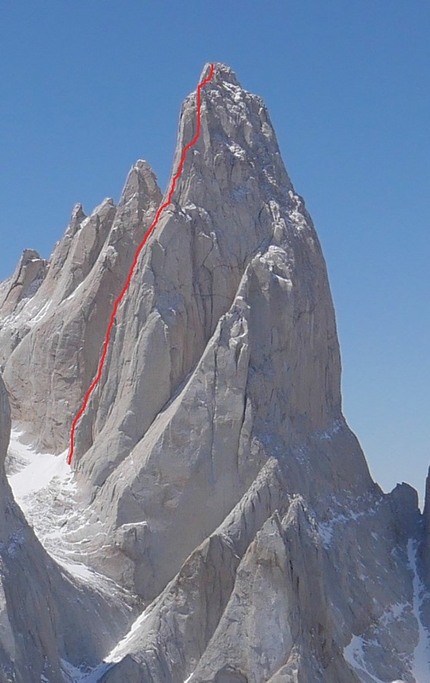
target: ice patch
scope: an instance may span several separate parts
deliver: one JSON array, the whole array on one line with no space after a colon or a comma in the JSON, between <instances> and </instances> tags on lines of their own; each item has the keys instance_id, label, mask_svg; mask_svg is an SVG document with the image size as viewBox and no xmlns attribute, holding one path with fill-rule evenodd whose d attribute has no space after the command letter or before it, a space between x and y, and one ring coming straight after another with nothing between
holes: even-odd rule
<instances>
[{"instance_id":1,"label":"ice patch","mask_svg":"<svg viewBox=\"0 0 430 683\"><path fill-rule=\"evenodd\" d=\"M269 270L274 273L278 280L282 280L290 290L292 287L292 282L290 276L291 263L285 250L275 245L270 245L265 253L260 256L260 262L268 266Z\"/></svg>"},{"instance_id":2,"label":"ice patch","mask_svg":"<svg viewBox=\"0 0 430 683\"><path fill-rule=\"evenodd\" d=\"M372 502L373 508L366 504L364 510L362 509L357 513L352 507L348 508L341 508L341 512L336 512L334 507L327 512L331 517L326 521L318 523L318 532L325 547L328 548L331 544L337 525L344 525L349 522L354 521L371 516L375 514L380 504L380 500L375 500L371 501L368 501L368 503ZM356 505L360 506L366 501L362 499L358 498L354 500ZM334 497L335 505L339 505L338 500Z\"/></svg>"},{"instance_id":3,"label":"ice patch","mask_svg":"<svg viewBox=\"0 0 430 683\"><path fill-rule=\"evenodd\" d=\"M82 671L65 660L61 660L61 667L65 683L98 683L102 675L107 672L111 665L103 663L99 665L91 671Z\"/></svg>"},{"instance_id":4,"label":"ice patch","mask_svg":"<svg viewBox=\"0 0 430 683\"><path fill-rule=\"evenodd\" d=\"M315 433L315 436L321 440L329 440L342 429L344 423L340 420L334 420L330 427L327 431L319 431Z\"/></svg>"},{"instance_id":5,"label":"ice patch","mask_svg":"<svg viewBox=\"0 0 430 683\"><path fill-rule=\"evenodd\" d=\"M412 657L410 671L416 683L427 683L430 679L430 634L423 624L421 618L421 609L423 600L426 596L425 588L422 583L417 570L417 550L415 540L409 539L407 549L408 565L413 574L413 601L412 608L417 624L419 638ZM370 662L366 661L366 645L376 645L375 641L367 640L361 636L354 635L349 644L344 650L344 658L350 665L363 683L387 683L380 679L372 672ZM401 603L392 604L385 612L379 620L382 627L387 628L392 622L403 618L403 614L412 606L408 603ZM395 679L389 683L404 683L403 679Z\"/></svg>"},{"instance_id":6,"label":"ice patch","mask_svg":"<svg viewBox=\"0 0 430 683\"><path fill-rule=\"evenodd\" d=\"M84 673L66 662L62 662L64 671L69 676L68 683L97 683L104 674L115 664L121 661L122 658L128 654L130 643L137 632L141 624L146 620L149 615L146 609L135 621L126 635L109 654L105 658L103 662L90 672Z\"/></svg>"},{"instance_id":7,"label":"ice patch","mask_svg":"<svg viewBox=\"0 0 430 683\"><path fill-rule=\"evenodd\" d=\"M410 606L409 603L397 603L390 606L379 619L380 623L384 626L386 626L392 622L399 619L403 614L408 607Z\"/></svg>"}]
</instances>

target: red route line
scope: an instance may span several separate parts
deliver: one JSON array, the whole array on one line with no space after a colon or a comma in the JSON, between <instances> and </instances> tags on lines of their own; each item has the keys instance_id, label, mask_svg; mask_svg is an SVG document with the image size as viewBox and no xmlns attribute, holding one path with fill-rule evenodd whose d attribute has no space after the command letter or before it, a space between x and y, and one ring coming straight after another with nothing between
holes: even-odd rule
<instances>
[{"instance_id":1,"label":"red route line","mask_svg":"<svg viewBox=\"0 0 430 683\"><path fill-rule=\"evenodd\" d=\"M75 447L75 433L77 424L85 411L92 393L100 380L106 357L112 329L119 306L128 289L140 254L149 237L155 228L162 212L171 202L172 196L176 187L176 183L182 172L187 152L196 142L200 135L201 101L201 89L212 77L215 65L211 63L209 75L198 85L197 92L197 131L195 136L192 141L185 146L176 174L173 177L168 197L166 202L160 206L152 223L136 251L134 259L128 275L127 280L120 294L114 304L104 343L103 350L99 364L97 375L90 386L85 396L83 404L72 423L70 437L70 448L67 463L71 464Z\"/></svg>"}]
</instances>

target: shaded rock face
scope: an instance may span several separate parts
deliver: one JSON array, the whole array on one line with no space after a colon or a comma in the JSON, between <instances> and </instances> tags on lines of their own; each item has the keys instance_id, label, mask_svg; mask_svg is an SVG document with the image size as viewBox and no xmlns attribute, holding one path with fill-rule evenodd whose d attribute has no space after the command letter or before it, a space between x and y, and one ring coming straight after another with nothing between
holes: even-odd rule
<instances>
[{"instance_id":1,"label":"shaded rock face","mask_svg":"<svg viewBox=\"0 0 430 683\"><path fill-rule=\"evenodd\" d=\"M310 216L287 176L267 111L260 98L243 90L230 68L216 63L212 78L201 90L201 135L188 154L172 199L140 256L127 294L119 307L101 379L78 426L74 465L88 538L82 560L140 596L147 606L125 638L100 660L90 682L171 683L354 683L371 681L424 683L417 655L425 650L429 622L429 502L422 520L415 491L403 483L387 495L372 481L360 446L341 412L339 350L334 313L323 255ZM5 379L11 391L15 417L29 422L39 442L61 451L67 444L70 424L96 371L111 306L122 287L136 248L162 200L151 169L140 161L131 172L118 208L108 199L87 218L77 205L67 232L55 250L42 286L26 304L7 317L0 333L0 345L6 356ZM195 92L183 103L173 174L183 150L196 133L197 101ZM20 337L12 352L9 340L15 332Z\"/></svg>"},{"instance_id":2,"label":"shaded rock face","mask_svg":"<svg viewBox=\"0 0 430 683\"><path fill-rule=\"evenodd\" d=\"M62 657L77 665L92 665L105 655L127 627L130 619L130 608L116 603L100 591L78 582L56 564L43 549L14 500L5 475L4 464L10 433L10 408L4 384L0 376L0 681L27 683L41 680L53 683L63 683Z\"/></svg>"}]
</instances>

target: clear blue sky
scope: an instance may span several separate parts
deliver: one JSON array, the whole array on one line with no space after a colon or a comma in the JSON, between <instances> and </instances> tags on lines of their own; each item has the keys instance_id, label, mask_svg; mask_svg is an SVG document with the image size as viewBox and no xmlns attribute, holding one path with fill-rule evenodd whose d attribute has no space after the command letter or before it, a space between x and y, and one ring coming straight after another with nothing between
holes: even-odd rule
<instances>
[{"instance_id":1,"label":"clear blue sky","mask_svg":"<svg viewBox=\"0 0 430 683\"><path fill-rule=\"evenodd\" d=\"M386 491L404 479L422 491L430 457L429 269L430 177L430 4L428 0L186 0L9 0L0 6L0 119L1 279L11 273L24 247L34 247L47 257L66 226L73 204L81 200L87 213L107 195L118 199L127 171L137 158L148 159L164 188L170 173L181 101L196 85L202 67L206 61L224 61L233 67L244 87L264 97L271 113L287 168L298 192L304 196L320 236L328 266L342 348L344 410L367 455L374 476Z\"/></svg>"}]
</instances>

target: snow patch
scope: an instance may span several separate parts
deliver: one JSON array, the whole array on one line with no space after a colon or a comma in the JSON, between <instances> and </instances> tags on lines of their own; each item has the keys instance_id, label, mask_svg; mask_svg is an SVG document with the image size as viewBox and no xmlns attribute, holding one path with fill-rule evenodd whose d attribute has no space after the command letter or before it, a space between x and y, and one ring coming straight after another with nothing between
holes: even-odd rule
<instances>
[{"instance_id":1,"label":"snow patch","mask_svg":"<svg viewBox=\"0 0 430 683\"><path fill-rule=\"evenodd\" d=\"M33 327L37 325L42 319L46 317L50 310L52 304L52 300L48 299L45 303L37 313L36 315L32 316L32 311L29 307L28 311L30 315L30 319L27 320L27 324L29 327Z\"/></svg>"},{"instance_id":2,"label":"snow patch","mask_svg":"<svg viewBox=\"0 0 430 683\"><path fill-rule=\"evenodd\" d=\"M409 603L397 603L390 606L382 615L379 620L382 625L386 626L390 623L402 617L406 609L410 606Z\"/></svg>"},{"instance_id":3,"label":"snow patch","mask_svg":"<svg viewBox=\"0 0 430 683\"><path fill-rule=\"evenodd\" d=\"M246 156L246 154L244 150L235 142L231 142L231 143L227 145L229 150L231 151L236 158L243 160L245 160Z\"/></svg>"},{"instance_id":4,"label":"snow patch","mask_svg":"<svg viewBox=\"0 0 430 683\"><path fill-rule=\"evenodd\" d=\"M75 298L79 290L82 286L84 283L84 281L82 281L73 291L69 296L64 299L64 301L69 301Z\"/></svg>"},{"instance_id":5,"label":"snow patch","mask_svg":"<svg viewBox=\"0 0 430 683\"><path fill-rule=\"evenodd\" d=\"M74 667L68 663L63 661L62 663L64 671L69 677L66 683L97 683L104 674L115 664L121 661L128 653L128 648L132 640L137 633L142 623L146 620L149 614L146 609L135 621L126 635L109 654L105 657L104 661L91 671L85 673Z\"/></svg>"},{"instance_id":6,"label":"snow patch","mask_svg":"<svg viewBox=\"0 0 430 683\"><path fill-rule=\"evenodd\" d=\"M316 431L315 436L321 440L329 440L336 434L342 430L343 424L342 420L334 420L327 431Z\"/></svg>"},{"instance_id":7,"label":"snow patch","mask_svg":"<svg viewBox=\"0 0 430 683\"><path fill-rule=\"evenodd\" d=\"M102 675L107 672L111 665L104 663L101 664L91 671L87 669L84 671L74 666L65 660L61 660L61 667L65 683L98 683Z\"/></svg>"},{"instance_id":8,"label":"snow patch","mask_svg":"<svg viewBox=\"0 0 430 683\"><path fill-rule=\"evenodd\" d=\"M365 658L364 646L366 642L362 637L354 635L353 636L348 646L344 648L343 654L345 659L350 665L363 683L387 683L374 675L369 670ZM389 683L405 683L400 679L395 680ZM417 678L417 683L421 683Z\"/></svg>"},{"instance_id":9,"label":"snow patch","mask_svg":"<svg viewBox=\"0 0 430 683\"><path fill-rule=\"evenodd\" d=\"M118 589L114 582L90 568L84 562L88 556L86 548L90 539L94 540L98 535L100 524L97 520L91 523L88 517L88 509L82 510L76 500L77 488L72 469L67 463L66 451L60 455L38 452L31 446L23 443L23 433L17 429L12 429L8 455L9 481L14 497L45 549L61 567L79 579L105 590L110 594ZM19 539L11 539L10 551L14 552Z\"/></svg>"},{"instance_id":10,"label":"snow patch","mask_svg":"<svg viewBox=\"0 0 430 683\"><path fill-rule=\"evenodd\" d=\"M120 661L128 652L128 647L138 631L143 622L148 618L149 614L148 610L145 610L134 622L131 627L129 631L126 635L111 652L110 652L105 661L108 663L116 663Z\"/></svg>"},{"instance_id":11,"label":"snow patch","mask_svg":"<svg viewBox=\"0 0 430 683\"><path fill-rule=\"evenodd\" d=\"M341 508L342 512L336 512L333 508L329 510L330 518L326 521L318 523L318 531L323 543L326 548L330 547L336 528L339 524L343 525L349 522L358 520L362 518L369 517L376 514L377 509L381 502L377 500L373 502L373 507L369 507L370 500L363 510L357 512L352 508ZM356 499L355 504L359 505L364 502L364 499ZM337 506L339 504L335 496L334 501Z\"/></svg>"},{"instance_id":12,"label":"snow patch","mask_svg":"<svg viewBox=\"0 0 430 683\"><path fill-rule=\"evenodd\" d=\"M415 648L410 666L410 671L416 683L427 683L430 679L430 634L423 624L421 618L422 603L427 594L418 573L417 566L417 550L416 543L413 539L409 539L407 547L408 565L413 574L413 595L412 612L417 622L418 636L418 643ZM372 672L372 664L366 660L366 650L369 645L373 646L377 644L376 641L367 639L362 636L353 635L350 643L344 650L344 658L351 666L359 678L364 683L385 683ZM396 620L401 620L411 607L410 603L399 603L392 604L384 613L379 621L382 628L386 629ZM406 683L401 679L395 679L389 683Z\"/></svg>"},{"instance_id":13,"label":"snow patch","mask_svg":"<svg viewBox=\"0 0 430 683\"><path fill-rule=\"evenodd\" d=\"M9 477L9 482L16 500L25 513L28 506L28 496L48 486L54 477L58 477L70 491L74 491L73 475L70 467L67 463L66 452L57 456L45 453L38 453L30 446L23 443L20 439L23 435L20 431L12 430L8 456L11 460L19 462L21 469Z\"/></svg>"}]
</instances>

